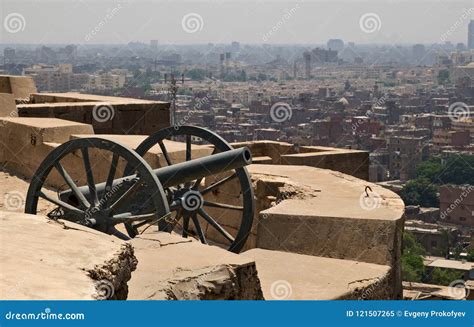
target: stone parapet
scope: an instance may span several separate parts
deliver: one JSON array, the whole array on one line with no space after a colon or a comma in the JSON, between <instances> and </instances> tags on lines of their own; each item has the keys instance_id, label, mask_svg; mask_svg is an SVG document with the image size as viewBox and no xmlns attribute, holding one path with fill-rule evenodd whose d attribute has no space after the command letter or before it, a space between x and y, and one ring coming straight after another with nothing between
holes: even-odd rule
<instances>
[{"instance_id":1,"label":"stone parapet","mask_svg":"<svg viewBox=\"0 0 474 327\"><path fill-rule=\"evenodd\" d=\"M289 143L272 141L253 141L249 142L234 143L234 147L239 147L246 146L250 148L254 157L259 158L258 163L269 163L277 165L303 165L333 170L357 177L365 180L369 180L369 153L365 151L346 149L317 146L297 146Z\"/></svg>"},{"instance_id":2,"label":"stone parapet","mask_svg":"<svg viewBox=\"0 0 474 327\"><path fill-rule=\"evenodd\" d=\"M55 94L43 93L31 95L30 103L18 105L18 112L20 117L53 117L82 123L91 124L96 134L141 134L148 135L161 129L169 126L169 102L153 101L116 97L100 96L76 93Z\"/></svg>"}]
</instances>

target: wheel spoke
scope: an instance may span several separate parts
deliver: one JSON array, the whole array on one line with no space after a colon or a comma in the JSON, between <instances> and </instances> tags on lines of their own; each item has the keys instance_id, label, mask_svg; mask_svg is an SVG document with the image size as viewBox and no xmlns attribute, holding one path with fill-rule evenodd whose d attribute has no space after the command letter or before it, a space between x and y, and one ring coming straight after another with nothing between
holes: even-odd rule
<instances>
[{"instance_id":1,"label":"wheel spoke","mask_svg":"<svg viewBox=\"0 0 474 327\"><path fill-rule=\"evenodd\" d=\"M235 210L243 211L244 208L241 206L229 205L231 204L218 203L210 201L204 201L204 206L219 208Z\"/></svg>"},{"instance_id":2,"label":"wheel spoke","mask_svg":"<svg viewBox=\"0 0 474 327\"><path fill-rule=\"evenodd\" d=\"M85 197L84 195L79 189L73 180L64 168L59 162L55 162L55 167L66 182L73 192L74 194L79 200L86 209L91 207L89 206L91 206L89 202Z\"/></svg>"},{"instance_id":3,"label":"wheel spoke","mask_svg":"<svg viewBox=\"0 0 474 327\"><path fill-rule=\"evenodd\" d=\"M189 233L189 225L190 217L188 213L187 213L183 215L183 227L182 236L186 238L188 237Z\"/></svg>"},{"instance_id":4,"label":"wheel spoke","mask_svg":"<svg viewBox=\"0 0 474 327\"><path fill-rule=\"evenodd\" d=\"M231 180L232 180L237 177L236 173L233 173L233 174L223 179L222 180L212 184L201 191L201 194L204 195L208 193L214 189L214 188L218 187Z\"/></svg>"},{"instance_id":5,"label":"wheel spoke","mask_svg":"<svg viewBox=\"0 0 474 327\"><path fill-rule=\"evenodd\" d=\"M36 195L62 208L67 210L72 211L78 214L85 215L85 212L73 206L58 199L53 198L48 195L47 195L41 191L39 191Z\"/></svg>"},{"instance_id":6,"label":"wheel spoke","mask_svg":"<svg viewBox=\"0 0 474 327\"><path fill-rule=\"evenodd\" d=\"M192 154L191 149L191 135L186 135L186 161L190 161L191 159Z\"/></svg>"},{"instance_id":7,"label":"wheel spoke","mask_svg":"<svg viewBox=\"0 0 474 327\"><path fill-rule=\"evenodd\" d=\"M192 216L191 214L191 219L192 219L199 237L201 242L204 244L207 244L207 241L205 236L202 230L201 226L197 217L194 213Z\"/></svg>"},{"instance_id":8,"label":"wheel spoke","mask_svg":"<svg viewBox=\"0 0 474 327\"><path fill-rule=\"evenodd\" d=\"M109 231L110 234L115 236L119 238L119 239L126 240L124 241L130 240L130 237L121 232L114 227L111 227Z\"/></svg>"},{"instance_id":9,"label":"wheel spoke","mask_svg":"<svg viewBox=\"0 0 474 327\"><path fill-rule=\"evenodd\" d=\"M161 141L158 143L162 152L164 156L168 166L171 166L172 164L171 160L170 159L168 152L163 142Z\"/></svg>"},{"instance_id":10,"label":"wheel spoke","mask_svg":"<svg viewBox=\"0 0 474 327\"><path fill-rule=\"evenodd\" d=\"M141 185L141 182L138 180L136 180L132 186L115 202L110 206L110 208L112 211L117 209L119 207L131 196L136 192Z\"/></svg>"},{"instance_id":11,"label":"wheel spoke","mask_svg":"<svg viewBox=\"0 0 474 327\"><path fill-rule=\"evenodd\" d=\"M235 241L234 237L228 233L225 229L210 216L204 211L204 210L200 209L198 210L198 214L202 217L212 226L224 236L228 241L233 242Z\"/></svg>"},{"instance_id":12,"label":"wheel spoke","mask_svg":"<svg viewBox=\"0 0 474 327\"><path fill-rule=\"evenodd\" d=\"M186 135L186 156L185 160L188 161L190 161L192 156L192 152L191 145L192 147L191 140L191 135ZM189 188L191 186L192 182L190 180L188 183L187 181L184 185L185 188Z\"/></svg>"},{"instance_id":13,"label":"wheel spoke","mask_svg":"<svg viewBox=\"0 0 474 327\"><path fill-rule=\"evenodd\" d=\"M106 191L110 191L112 188L113 181L115 176L119 158L119 155L115 153L114 152L110 168L106 182Z\"/></svg>"},{"instance_id":14,"label":"wheel spoke","mask_svg":"<svg viewBox=\"0 0 474 327\"><path fill-rule=\"evenodd\" d=\"M81 150L83 156L83 160L86 173L87 177L87 182L92 202L96 207L99 203L96 188L93 176L92 167L91 167L89 155L88 148L84 147Z\"/></svg>"}]
</instances>

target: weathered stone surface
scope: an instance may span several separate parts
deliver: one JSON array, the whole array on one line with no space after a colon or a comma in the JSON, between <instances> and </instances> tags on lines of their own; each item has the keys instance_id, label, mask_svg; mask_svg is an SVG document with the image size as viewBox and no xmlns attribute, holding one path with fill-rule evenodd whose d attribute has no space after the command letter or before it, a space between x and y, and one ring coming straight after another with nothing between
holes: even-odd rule
<instances>
[{"instance_id":1,"label":"weathered stone surface","mask_svg":"<svg viewBox=\"0 0 474 327\"><path fill-rule=\"evenodd\" d=\"M404 206L403 201L395 193L373 184L342 173L304 166L268 165L252 165L248 167L253 181L258 215L254 220L254 225L245 249L253 247L333 258L344 259L390 266L392 287L401 296L401 284L400 255ZM217 202L237 204L229 201L237 201L240 195L236 193L236 185L229 183L206 195L206 199ZM219 222L229 230L236 229L240 213L226 209L208 208L208 212L214 217L219 217ZM217 236L207 233L208 239L220 241ZM368 198L366 192L367 185L373 190L367 189Z\"/></svg>"},{"instance_id":2,"label":"weathered stone surface","mask_svg":"<svg viewBox=\"0 0 474 327\"><path fill-rule=\"evenodd\" d=\"M15 99L24 99L29 98L31 94L37 92L36 86L32 77L28 76L0 75L0 93L8 93L13 94Z\"/></svg>"},{"instance_id":3,"label":"weathered stone surface","mask_svg":"<svg viewBox=\"0 0 474 327\"><path fill-rule=\"evenodd\" d=\"M14 117L18 116L14 95L7 93L0 93L0 117Z\"/></svg>"},{"instance_id":4,"label":"weathered stone surface","mask_svg":"<svg viewBox=\"0 0 474 327\"><path fill-rule=\"evenodd\" d=\"M56 146L69 140L71 134L89 134L93 133L91 124L89 125L53 118L25 118L18 117L14 118L0 118L0 163L24 176L31 177L49 152L53 150Z\"/></svg>"},{"instance_id":5,"label":"weathered stone surface","mask_svg":"<svg viewBox=\"0 0 474 327\"><path fill-rule=\"evenodd\" d=\"M95 133L100 134L144 134L148 135L162 128L169 126L169 107L170 103L166 102L117 97L95 95L75 93L41 93L32 95L31 103L18 105L18 109L20 117L54 117L93 125Z\"/></svg>"},{"instance_id":6,"label":"weathered stone surface","mask_svg":"<svg viewBox=\"0 0 474 327\"><path fill-rule=\"evenodd\" d=\"M303 166L263 165L250 165L248 169L254 182L258 217L256 217L257 223L253 231L256 238L256 247L344 259L350 259L380 264L391 264L397 247L397 238L400 234L404 207L402 200L394 193L371 183L338 172ZM234 197L232 191L237 186L229 183L208 196L209 200L228 203L229 199ZM222 217L227 225L236 228L234 219L229 210L215 209L213 216ZM369 198L366 198L365 186L371 187L372 191L368 190Z\"/></svg>"},{"instance_id":7,"label":"weathered stone surface","mask_svg":"<svg viewBox=\"0 0 474 327\"><path fill-rule=\"evenodd\" d=\"M141 142L148 136L144 135L95 135L92 126L71 121L54 118L26 118L22 117L10 118L0 118L0 163L21 175L31 178L45 157L60 144L73 139L88 137L98 137L120 143L132 149L136 149ZM111 152L92 151L90 155L96 182L104 182L110 167ZM80 152L75 155L65 158L62 163L68 172L81 183L84 176L83 164ZM170 157L173 162L185 161L185 143L165 140L164 143L170 153ZM162 167L167 165L159 146L155 146L144 156L145 160L154 168ZM193 158L196 158L209 155L212 151L211 147L195 145L193 149ZM64 185L64 181L54 170L51 177L48 181L49 185L58 187ZM118 170L122 172L125 165L125 160L120 160Z\"/></svg>"},{"instance_id":8,"label":"weathered stone surface","mask_svg":"<svg viewBox=\"0 0 474 327\"><path fill-rule=\"evenodd\" d=\"M9 211L23 213L24 211L26 197L29 186L29 180L25 178L21 178L10 173L2 168L0 168L0 211ZM44 201L40 201L38 208L38 213L44 215L45 215L55 208L54 204ZM55 193L49 190L45 189L42 191L51 196L55 195Z\"/></svg>"},{"instance_id":9,"label":"weathered stone surface","mask_svg":"<svg viewBox=\"0 0 474 327\"><path fill-rule=\"evenodd\" d=\"M390 277L390 267L385 265L379 265L347 260L343 260L297 254L259 249L253 249L241 254L255 260L263 291L266 300L326 300L349 299L359 300L368 299L397 299L397 294L391 286Z\"/></svg>"},{"instance_id":10,"label":"weathered stone surface","mask_svg":"<svg viewBox=\"0 0 474 327\"><path fill-rule=\"evenodd\" d=\"M249 147L254 157L258 159L253 162L263 164L269 163L277 165L301 165L333 170L344 173L367 181L369 177L369 153L365 151L339 148L318 146L296 146L289 143L263 140L263 141L242 142L233 144L236 147L246 146ZM258 158L266 157L268 159L263 162Z\"/></svg>"},{"instance_id":11,"label":"weathered stone surface","mask_svg":"<svg viewBox=\"0 0 474 327\"><path fill-rule=\"evenodd\" d=\"M200 299L204 300L213 299L262 299L262 292L254 261L248 258L224 250L214 246L210 246L169 234L157 232L146 234L132 240L131 243L134 247L139 264L129 284L130 293L128 299Z\"/></svg>"},{"instance_id":12,"label":"weathered stone surface","mask_svg":"<svg viewBox=\"0 0 474 327\"><path fill-rule=\"evenodd\" d=\"M131 272L136 268L136 259L131 245L111 236L100 233L73 223L61 223L50 220L44 217L16 213L0 212L0 242L2 251L0 253L0 299L35 299L80 300L109 298L114 299L126 299L128 291L127 283L131 276Z\"/></svg>"},{"instance_id":13,"label":"weathered stone surface","mask_svg":"<svg viewBox=\"0 0 474 327\"><path fill-rule=\"evenodd\" d=\"M119 143L126 146L131 149L136 149L149 135L112 135L108 134L90 135L81 134L83 135L71 135L71 139L91 137L98 137ZM163 142L169 154L169 157L172 162L176 163L185 161L186 151L185 143L168 140L164 140ZM144 157L145 159L152 168L158 168L168 166L159 146L160 145L156 145L148 151ZM192 150L192 157L193 159L210 155L214 149L204 145L193 145Z\"/></svg>"}]
</instances>

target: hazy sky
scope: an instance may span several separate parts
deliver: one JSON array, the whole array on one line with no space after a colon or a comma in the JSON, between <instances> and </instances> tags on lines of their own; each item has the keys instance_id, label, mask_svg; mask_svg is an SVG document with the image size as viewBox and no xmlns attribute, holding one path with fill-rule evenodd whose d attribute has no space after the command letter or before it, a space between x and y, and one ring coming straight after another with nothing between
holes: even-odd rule
<instances>
[{"instance_id":1,"label":"hazy sky","mask_svg":"<svg viewBox=\"0 0 474 327\"><path fill-rule=\"evenodd\" d=\"M330 38L337 38L358 43L428 43L449 41L466 43L468 21L474 18L474 1L440 0L425 1L421 0L333 1L308 0L304 1L233 1L225 0L191 1L131 0L117 1L65 0L61 1L41 0L0 0L0 15L2 22L0 29L0 43L127 43L131 41L147 42L151 39L157 39L161 43L227 43L235 40L244 43L324 43Z\"/></svg>"}]
</instances>

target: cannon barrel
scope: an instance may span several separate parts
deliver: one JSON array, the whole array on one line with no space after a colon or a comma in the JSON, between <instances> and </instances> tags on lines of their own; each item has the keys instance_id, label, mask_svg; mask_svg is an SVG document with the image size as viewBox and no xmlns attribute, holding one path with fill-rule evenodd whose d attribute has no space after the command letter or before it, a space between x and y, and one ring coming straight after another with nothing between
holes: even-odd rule
<instances>
[{"instance_id":1,"label":"cannon barrel","mask_svg":"<svg viewBox=\"0 0 474 327\"><path fill-rule=\"evenodd\" d=\"M235 149L183 162L153 170L159 180L164 188L174 186L201 178L210 176L246 166L252 163L252 158L250 150L246 147ZM70 189L60 192L60 198L64 201L68 202L74 195ZM105 193L106 182L95 185L98 194L99 200ZM113 180L112 188L119 185L125 180L129 180L137 176L132 175ZM89 196L89 186L82 186L78 189L88 198Z\"/></svg>"}]
</instances>

